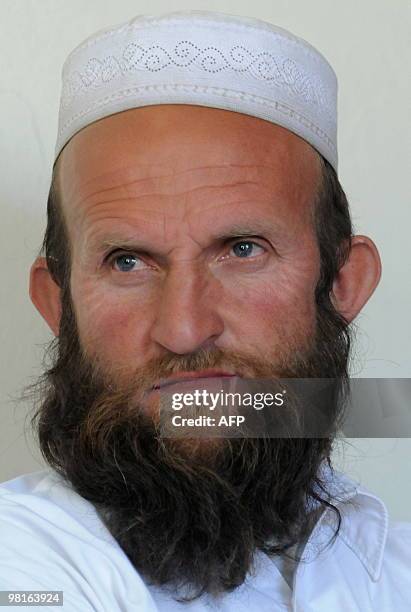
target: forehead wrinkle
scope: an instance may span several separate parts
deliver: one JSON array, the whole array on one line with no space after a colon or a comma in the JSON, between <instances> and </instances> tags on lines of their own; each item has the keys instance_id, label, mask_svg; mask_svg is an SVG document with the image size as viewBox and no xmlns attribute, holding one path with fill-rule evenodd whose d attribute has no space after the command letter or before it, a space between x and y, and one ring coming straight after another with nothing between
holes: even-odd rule
<instances>
[{"instance_id":1,"label":"forehead wrinkle","mask_svg":"<svg viewBox=\"0 0 411 612\"><path fill-rule=\"evenodd\" d=\"M241 182L222 185L218 184L214 185L208 185L197 187L179 192L171 193L156 192L151 191L144 194L139 194L139 196L129 196L112 198L105 200L98 200L93 202L93 206L97 206L107 204L113 204L118 203L143 201L143 199L148 197L151 198L153 197L161 199L169 196L185 196L185 199L198 192L204 193L202 194L209 199L208 190L220 190L229 188L242 187L249 185L257 185L259 184L251 181L241 181ZM222 199L220 195L216 204L228 203L221 201Z\"/></svg>"},{"instance_id":2,"label":"forehead wrinkle","mask_svg":"<svg viewBox=\"0 0 411 612\"><path fill-rule=\"evenodd\" d=\"M122 244L124 246L135 246L139 243L152 240L148 235L153 231L160 230L161 242L167 243L167 227L172 220L178 220L178 215L168 215L163 212L157 211L153 212L151 208L139 209L137 218L120 216L111 214L100 219L100 215L90 223L88 219L83 237L83 248L91 250L101 250L105 247ZM286 230L290 233L290 228L280 219L270 215L260 219L254 215L251 207L244 209L236 215L237 206L243 204L250 204L250 199L232 201L228 206L234 207L233 213L225 216L225 219L214 214L214 209L220 207L218 202L203 209L206 216L203 220L201 234L205 241L227 239L234 236L264 234L273 238L283 237ZM189 215L184 215L184 219L178 221L188 222L189 235L191 239L200 244L194 237L198 227L198 218L196 212L188 210ZM190 220L190 211L193 215ZM159 240L158 236L154 239Z\"/></svg>"},{"instance_id":3,"label":"forehead wrinkle","mask_svg":"<svg viewBox=\"0 0 411 612\"><path fill-rule=\"evenodd\" d=\"M154 182L157 188L166 195L178 194L178 188L176 182L180 177L184 179L182 190L197 182L195 175L200 172L204 176L204 171L208 171L205 177L205 181L216 178L215 174L222 174L222 185L212 183L217 187L222 187L249 182L261 183L265 182L261 170L266 169L272 172L273 166L263 164L259 165L253 164L224 164L220 165L203 166L165 173L135 178L127 179L130 174L135 174L137 168L133 167L129 172L124 173L124 169L102 174L80 184L77 190L81 190L86 186L100 181L100 185L98 188L82 194L80 198L74 201L72 205L79 205L99 194L108 193L113 190L119 189L135 195L146 195L150 192L151 186ZM237 170L242 172L248 168L247 175L251 174L250 181L243 180L243 174L239 178ZM114 178L118 184L106 184ZM227 176L227 169L233 170ZM190 173L189 177L185 178L186 173ZM147 164L148 169L153 167ZM165 183L163 189L161 183ZM142 165L138 163L138 168Z\"/></svg>"},{"instance_id":4,"label":"forehead wrinkle","mask_svg":"<svg viewBox=\"0 0 411 612\"><path fill-rule=\"evenodd\" d=\"M197 187L186 193L171 197L179 200L164 203L164 199L170 196L154 192L147 196L114 198L109 200L94 201L87 206L78 206L72 209L72 224L79 228L92 225L97 221L109 219L119 221L123 220L125 216L152 217L161 213L165 232L168 220L180 218L182 222L192 214L196 215L219 206L228 206L235 204L247 203L251 205L257 201L267 204L273 203L273 195L272 190L262 190L260 184L249 181L243 181L233 185ZM118 207L118 213L114 208Z\"/></svg>"},{"instance_id":5,"label":"forehead wrinkle","mask_svg":"<svg viewBox=\"0 0 411 612\"><path fill-rule=\"evenodd\" d=\"M239 199L244 200L244 196L248 195L250 202L267 198L267 204L272 203L278 199L280 206L289 204L287 200L300 199L301 188L304 191L301 181L285 181L272 174L273 166L269 164L262 165L250 164L224 164L220 166L203 166L176 171L156 176L137 178L118 185L111 185L90 193L82 200L90 199L89 206L81 206L71 207L76 220L83 223L85 217L99 215L100 210L108 210L112 216L111 207L117 204L121 206L123 216L125 202L136 203L140 197L137 208L142 214L153 215L156 208L156 198L160 201L165 197L183 196L185 207L179 206L180 216L198 212L195 208L187 207L189 196L195 196L195 205L200 206L204 205L200 212L224 204L231 203L234 195L239 204ZM208 175L215 179L215 175L223 173L223 179L234 177L236 181L222 184L215 183L198 186L198 180L191 180L194 176L205 169ZM193 182L197 185L183 194L176 188L176 180L188 174L188 183ZM148 192L145 188L148 184L155 183L155 191ZM95 196L109 196L109 194L118 195L114 198L100 200ZM124 176L124 168L109 175ZM144 206L144 200L147 196L151 200L148 208ZM162 169L164 166L157 166L147 165L148 168ZM166 218L163 214L163 223L165 232L167 222ZM227 167L233 170L227 178ZM217 198L213 194L214 190L219 191ZM240 170L248 169L240 177ZM247 180L250 175L258 180ZM236 190L240 190L240 194L234 194ZM165 183L161 191L161 182ZM160 178L160 186L158 183L157 178ZM210 203L210 199L216 201ZM97 180L93 178L92 183ZM135 190L139 196L134 194Z\"/></svg>"},{"instance_id":6,"label":"forehead wrinkle","mask_svg":"<svg viewBox=\"0 0 411 612\"><path fill-rule=\"evenodd\" d=\"M218 208L225 205L225 216L232 216L236 219L240 211L246 221L252 225L255 215L255 207L259 202L263 208L259 208L260 213L274 204L275 198L272 189L263 194L261 190L261 184L250 181L242 181L234 185L227 185L229 191L222 189L220 185L215 186L197 187L184 195L184 202L180 201L178 208L168 206L160 211L153 203L153 197L157 197L160 205L165 194L150 194L148 206L144 205L145 195L138 198L119 198L94 202L92 206L86 207L80 207L73 211L73 223L79 228L83 227L83 241L87 246L89 234L94 234L95 226L120 224L132 226L136 223L147 231L149 226L158 228L162 224L162 234L164 242L171 222L178 220L182 223L187 222L190 233L195 234L199 213L203 215L203 229L212 230L218 216ZM191 206L189 197L196 194L195 201L196 206ZM282 205L287 204L283 195L279 193L279 200ZM220 193L215 197L210 195L216 188ZM276 214L277 226L281 218L281 214ZM238 205L249 205L244 208L238 212ZM139 206L134 205L139 198ZM245 191L243 187L252 187ZM258 187L258 194L253 187ZM123 204L130 201L129 205ZM228 211L232 206L232 212ZM197 194L200 191L200 198Z\"/></svg>"},{"instance_id":7,"label":"forehead wrinkle","mask_svg":"<svg viewBox=\"0 0 411 612\"><path fill-rule=\"evenodd\" d=\"M216 220L215 209L219 210L223 203L226 207L226 211L230 207L237 207L242 204L248 205L247 210L243 210L244 218L250 223L254 222L258 223L253 210L250 205L261 202L264 206L271 203L247 196L241 199L237 196L233 198L233 193L231 197L222 203L221 198L210 203L208 198L205 206L199 211L187 206L178 214L173 210L161 210L155 209L152 205L148 206L130 207L128 211L118 206L118 215L111 205L120 202L124 202L125 198L117 200L100 202L88 210L80 210L74 218L77 222L77 226L83 225L85 228L84 235L94 231L96 226L109 224L110 228L113 224L127 225L131 227L135 225L153 226L162 223L164 228L167 220L176 220L183 222L192 215L194 222L199 213L205 213L207 219L207 213L211 213L212 217L208 219L207 224L215 224Z\"/></svg>"},{"instance_id":8,"label":"forehead wrinkle","mask_svg":"<svg viewBox=\"0 0 411 612\"><path fill-rule=\"evenodd\" d=\"M144 231L147 235L147 230L149 225L163 225L163 221L156 221L151 214L139 220L139 225L137 228L137 222L123 217L113 216L104 217L104 225L99 221L87 227L83 233L82 246L83 251L100 249L104 242L115 241L124 243L124 247L127 243L137 242ZM112 226L120 221L115 230ZM108 230L107 223L110 223Z\"/></svg>"}]
</instances>

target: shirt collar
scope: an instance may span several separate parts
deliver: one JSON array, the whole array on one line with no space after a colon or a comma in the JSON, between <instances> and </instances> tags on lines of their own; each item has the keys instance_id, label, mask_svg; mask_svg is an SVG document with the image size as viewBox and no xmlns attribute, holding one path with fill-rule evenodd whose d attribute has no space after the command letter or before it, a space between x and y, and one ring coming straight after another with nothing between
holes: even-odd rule
<instances>
[{"instance_id":1,"label":"shirt collar","mask_svg":"<svg viewBox=\"0 0 411 612\"><path fill-rule=\"evenodd\" d=\"M332 470L325 464L321 469L323 482L327 485L326 490L333 496L331 502L341 511L341 522L339 536L356 555L367 570L372 580L377 581L380 577L388 529L389 517L387 507L381 499L359 483L338 470ZM332 509L327 507L320 517L309 539L318 543L322 531L321 527L327 526L335 531L338 521L336 514Z\"/></svg>"}]
</instances>

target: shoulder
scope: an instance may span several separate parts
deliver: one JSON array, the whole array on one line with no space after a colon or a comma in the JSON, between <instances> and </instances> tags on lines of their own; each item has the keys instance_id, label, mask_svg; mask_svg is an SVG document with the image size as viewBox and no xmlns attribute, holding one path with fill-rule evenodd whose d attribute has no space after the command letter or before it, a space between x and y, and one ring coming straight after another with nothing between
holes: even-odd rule
<instances>
[{"instance_id":1,"label":"shoulder","mask_svg":"<svg viewBox=\"0 0 411 612\"><path fill-rule=\"evenodd\" d=\"M383 559L382 571L396 576L400 579L407 577L408 582L411 584L411 522L395 521L389 521Z\"/></svg>"},{"instance_id":2,"label":"shoulder","mask_svg":"<svg viewBox=\"0 0 411 612\"><path fill-rule=\"evenodd\" d=\"M118 609L127 604L140 605L141 611L154 611L145 585L116 542L100 520L92 505L72 490L56 473L48 469L19 477L0 485L0 590L64 590L64 607L70 612L77 610L104 612L108 609ZM131 585L133 594L132 603L127 592Z\"/></svg>"},{"instance_id":3,"label":"shoulder","mask_svg":"<svg viewBox=\"0 0 411 612\"><path fill-rule=\"evenodd\" d=\"M343 516L342 537L352 550L363 562L374 581L378 581L381 573L389 571L393 575L399 575L402 567L408 572L411 565L411 522L405 521L396 521L391 518L386 505L383 499L363 485L359 485L353 494L349 496L347 506L340 506Z\"/></svg>"},{"instance_id":4,"label":"shoulder","mask_svg":"<svg viewBox=\"0 0 411 612\"><path fill-rule=\"evenodd\" d=\"M333 545L327 551L324 547L324 556L320 555L315 576L311 575L312 581L318 580L320 575L334 576L337 581L343 576L343 581L347 590L346 597L353 597L353 601L363 601L363 610L394 610L398 612L408 611L411 598L411 522L395 521L391 519L386 505L382 499L363 485L339 472L335 484L334 504L338 507L341 520L337 537ZM328 509L323 514L313 543L327 543L336 531L338 522L336 514ZM333 602L333 609L339 610L337 603ZM329 593L325 585L325 592Z\"/></svg>"},{"instance_id":5,"label":"shoulder","mask_svg":"<svg viewBox=\"0 0 411 612\"><path fill-rule=\"evenodd\" d=\"M91 542L99 537L103 541L110 542L110 536L100 522L92 505L86 500L82 498L52 470L48 469L24 475L0 484L0 533L3 541L9 539L9 534L15 530L20 530L27 537L30 533L39 537L42 536L51 547L55 538L60 540L60 548L71 539L81 539L84 543Z\"/></svg>"},{"instance_id":6,"label":"shoulder","mask_svg":"<svg viewBox=\"0 0 411 612\"><path fill-rule=\"evenodd\" d=\"M63 512L44 494L51 491L47 473L38 472L19 477L0 485L0 590L63 590L64 605L70 610L78 609L93 610L93 602L81 595L84 585L75 567L71 567L67 547L70 538L69 533L59 533L59 524L62 528L66 522L63 518Z\"/></svg>"},{"instance_id":7,"label":"shoulder","mask_svg":"<svg viewBox=\"0 0 411 612\"><path fill-rule=\"evenodd\" d=\"M374 609L403 611L408 610L411 599L411 522L391 520L386 504L380 497L363 486L361 486L352 500L355 510L349 513L349 519L342 531L342 535L345 542L357 556L367 571L368 576L366 589L370 594Z\"/></svg>"},{"instance_id":8,"label":"shoulder","mask_svg":"<svg viewBox=\"0 0 411 612\"><path fill-rule=\"evenodd\" d=\"M410 609L411 593L411 523L403 522L389 521L385 542L384 553L382 557L381 570L378 582L375 583L373 602L377 609L386 610L396 610L396 612L404 612Z\"/></svg>"}]
</instances>

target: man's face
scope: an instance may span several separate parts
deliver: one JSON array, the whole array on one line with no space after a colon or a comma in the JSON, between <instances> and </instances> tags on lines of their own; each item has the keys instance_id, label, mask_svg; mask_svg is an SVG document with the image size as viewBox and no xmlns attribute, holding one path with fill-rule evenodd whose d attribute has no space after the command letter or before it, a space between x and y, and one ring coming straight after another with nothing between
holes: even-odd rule
<instances>
[{"instance_id":1,"label":"man's face","mask_svg":"<svg viewBox=\"0 0 411 612\"><path fill-rule=\"evenodd\" d=\"M257 118L221 110L193 106L171 105L133 109L92 124L76 135L63 151L60 162L60 187L72 248L71 292L82 344L89 356L98 357L105 367L126 373L168 353L183 355L205 348L215 348L275 360L277 356L312 337L315 323L314 290L319 276L319 257L312 219L313 202L320 179L319 156L309 144L287 130Z\"/></svg>"},{"instance_id":2,"label":"man's face","mask_svg":"<svg viewBox=\"0 0 411 612\"><path fill-rule=\"evenodd\" d=\"M321 175L320 158L306 142L284 129L255 118L215 109L185 106L145 107L113 116L87 127L71 140L59 159L60 191L72 249L70 285L61 294L61 315L55 364L46 373L38 416L39 444L47 461L61 472L79 494L91 502L132 563L146 580L157 585L185 585L199 592L221 593L243 583L257 550L279 555L308 534L313 521L307 503L316 487L319 467L330 455L333 438L221 438L217 444L159 437L155 419L140 399L160 378L212 368L247 378L308 377L346 377L348 346L338 314L327 303L316 303L315 292L320 273L319 256L313 221L313 206ZM330 405L330 418L338 417Z\"/></svg>"}]
</instances>

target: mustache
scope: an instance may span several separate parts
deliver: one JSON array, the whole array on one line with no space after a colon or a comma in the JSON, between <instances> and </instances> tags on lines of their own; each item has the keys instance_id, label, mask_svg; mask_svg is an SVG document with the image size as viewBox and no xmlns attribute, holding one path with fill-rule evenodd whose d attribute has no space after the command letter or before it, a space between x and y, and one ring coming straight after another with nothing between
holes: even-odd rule
<instances>
[{"instance_id":1,"label":"mustache","mask_svg":"<svg viewBox=\"0 0 411 612\"><path fill-rule=\"evenodd\" d=\"M267 362L267 358L260 358L252 354L213 347L215 348L203 348L191 354L178 355L171 353L149 359L144 365L133 368L127 365L107 364L101 363L96 355L92 360L86 356L87 364L93 363L93 379L104 382L106 389L118 390L122 389L134 393L140 389L151 389L157 381L184 372L199 372L212 369L229 371L241 377L256 378L290 377L297 376L302 364L308 362L308 352L295 349L292 351L294 359L290 358L289 347L286 356L278 352L273 362Z\"/></svg>"},{"instance_id":2,"label":"mustache","mask_svg":"<svg viewBox=\"0 0 411 612\"><path fill-rule=\"evenodd\" d=\"M149 409L146 403L148 393L157 381L187 371L194 372L215 369L229 370L237 375L247 379L268 379L274 383L280 378L299 378L301 369L310 359L310 353L294 351L294 363L289 357L281 360L281 355L277 355L276 364L272 364L265 359L242 353L215 348L211 349L201 349L195 353L182 355L170 354L149 360L145 365L132 369L122 366L108 368L93 362L93 385L90 394L90 385L87 390L89 400L87 409L79 423L79 439L83 449L92 448L104 454L115 431L125 428L134 429L137 425L141 435L143 431L150 436L159 436L160 409L159 404L151 404ZM89 386L90 377L85 376Z\"/></svg>"}]
</instances>

